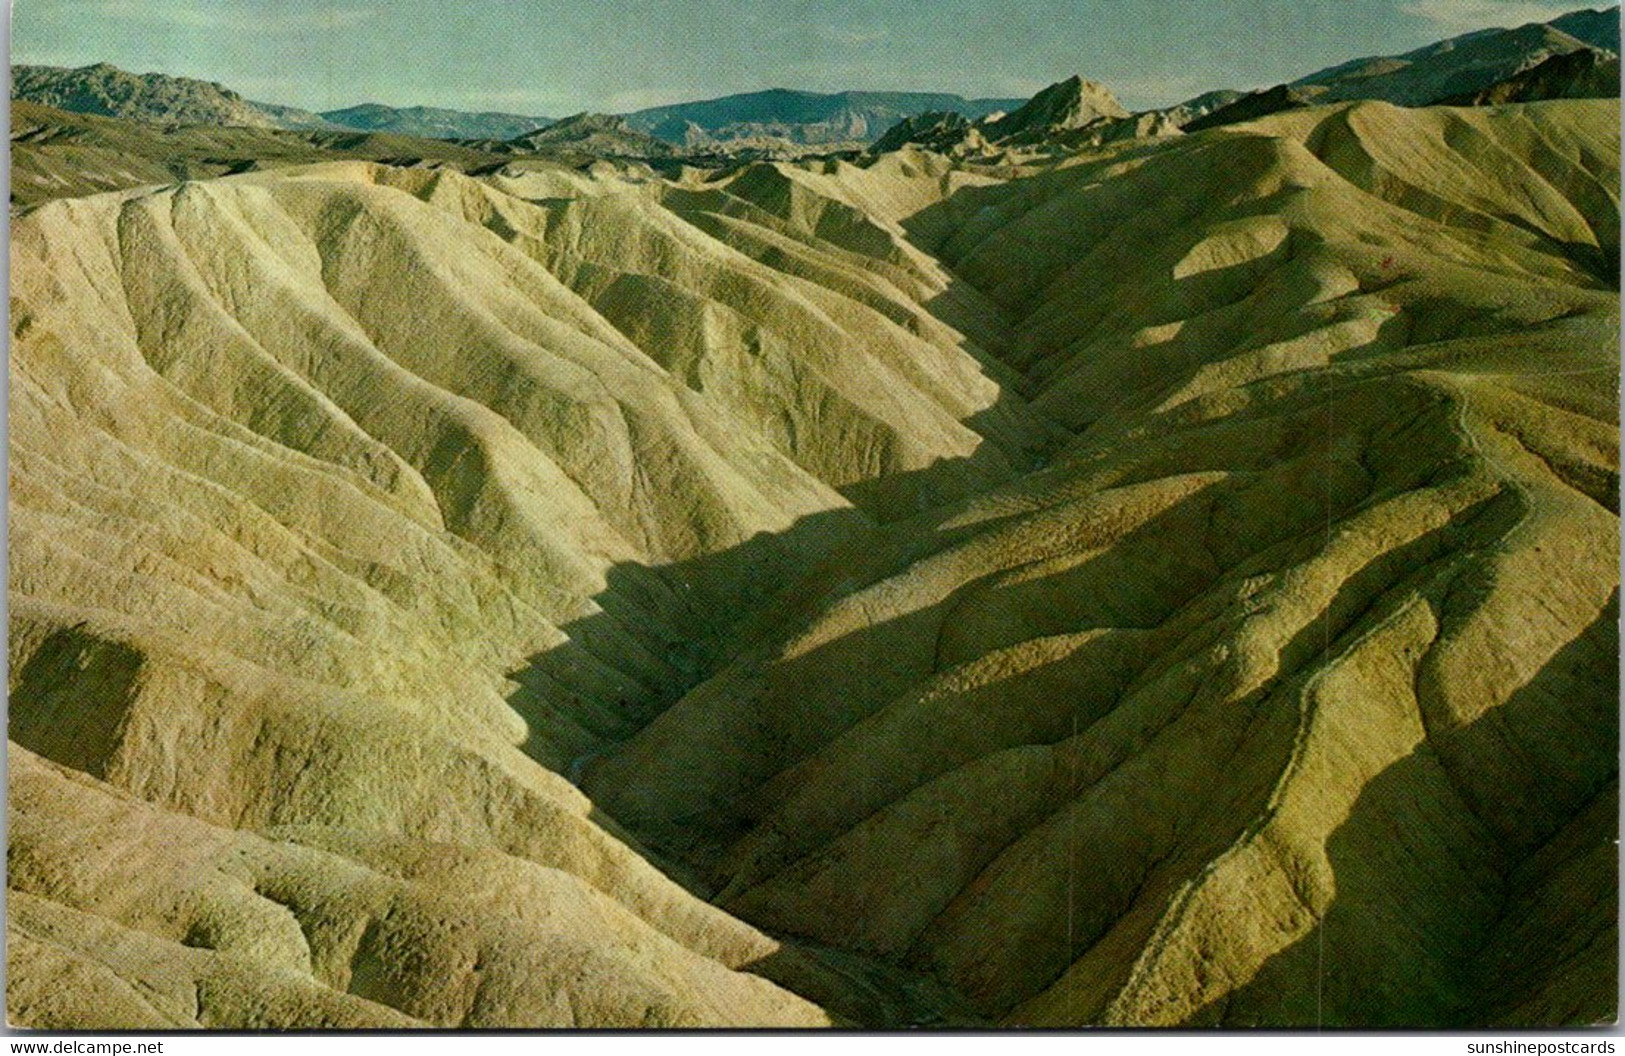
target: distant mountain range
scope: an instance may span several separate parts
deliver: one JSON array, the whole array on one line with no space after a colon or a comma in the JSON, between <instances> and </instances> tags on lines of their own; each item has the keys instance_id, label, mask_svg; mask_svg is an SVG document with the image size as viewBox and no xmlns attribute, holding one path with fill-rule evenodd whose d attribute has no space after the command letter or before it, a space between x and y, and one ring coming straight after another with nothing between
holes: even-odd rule
<instances>
[{"instance_id":1,"label":"distant mountain range","mask_svg":"<svg viewBox=\"0 0 1625 1056\"><path fill-rule=\"evenodd\" d=\"M1022 106L1027 100L1019 98L968 99L955 94L906 92L843 92L827 94L783 89L769 90L646 109L626 115L628 126L670 143L689 146L740 139L770 137L804 144L869 143L900 120L931 112L955 112L973 120Z\"/></svg>"},{"instance_id":2,"label":"distant mountain range","mask_svg":"<svg viewBox=\"0 0 1625 1056\"><path fill-rule=\"evenodd\" d=\"M418 106L399 109L374 102L346 108L322 112L320 117L330 124L349 129L383 132L437 139L513 139L554 123L552 118L500 112L468 112L450 109Z\"/></svg>"},{"instance_id":3,"label":"distant mountain range","mask_svg":"<svg viewBox=\"0 0 1625 1056\"><path fill-rule=\"evenodd\" d=\"M1401 55L1363 58L1314 73L1291 83L1309 99L1318 103L1356 99L1379 99L1405 106L1421 106L1482 89L1545 62L1548 58L1591 48L1617 54L1620 47L1619 8L1573 12L1547 23L1532 23L1512 29L1488 29L1461 35Z\"/></svg>"},{"instance_id":4,"label":"distant mountain range","mask_svg":"<svg viewBox=\"0 0 1625 1056\"><path fill-rule=\"evenodd\" d=\"M162 124L261 128L350 130L458 140L512 140L555 123L547 117L498 112L472 112L430 107L396 108L374 102L320 113L250 100L218 83L156 73L134 74L105 63L79 68L13 66L12 98L69 111ZM798 144L867 143L900 119L934 110L957 112L973 119L1023 105L1025 99L970 99L947 93L873 92L816 93L775 89L636 111L625 116L627 130L679 146L710 146L736 140L769 139Z\"/></svg>"},{"instance_id":5,"label":"distant mountain range","mask_svg":"<svg viewBox=\"0 0 1625 1056\"><path fill-rule=\"evenodd\" d=\"M1616 8L1575 11L1546 23L1532 23L1509 29L1490 28L1453 37L1401 55L1362 58L1324 69L1295 81L1235 99L1183 123L1186 132L1253 120L1284 110L1355 99L1376 99L1404 106L1472 105L1569 97L1599 97L1619 94L1620 9Z\"/></svg>"},{"instance_id":6,"label":"distant mountain range","mask_svg":"<svg viewBox=\"0 0 1625 1056\"><path fill-rule=\"evenodd\" d=\"M104 63L78 68L14 66L12 98L68 111L168 125L384 133L521 149L547 146L652 158L687 152L751 150L794 153L799 147L858 148L878 141L937 145L965 142L974 126L977 141L1015 144L1051 136L1074 146L1091 138L1153 135L1250 119L1277 108L1372 98L1406 106L1496 98L1521 100L1552 92L1609 94L1608 63L1620 50L1619 8L1577 11L1545 23L1468 33L1399 55L1360 58L1325 69L1264 93L1209 92L1176 106L1130 116L1103 87L1078 78L1052 86L1032 99L970 98L948 93L850 91L823 93L776 89L650 108L618 116L582 114L558 123L546 117L371 103L318 113L249 99L217 83L156 73L134 74ZM1551 60L1583 52L1588 57L1530 74ZM561 125L556 135L535 137L540 130Z\"/></svg>"},{"instance_id":7,"label":"distant mountain range","mask_svg":"<svg viewBox=\"0 0 1625 1056\"><path fill-rule=\"evenodd\" d=\"M134 74L105 63L76 68L25 65L12 67L12 98L72 112L170 125L374 132L438 139L511 139L552 123L550 118L495 112L470 112L428 107L397 108L373 103L318 113L287 106L250 100L218 83L158 73Z\"/></svg>"},{"instance_id":8,"label":"distant mountain range","mask_svg":"<svg viewBox=\"0 0 1625 1056\"><path fill-rule=\"evenodd\" d=\"M217 83L160 74L133 74L106 63L77 68L20 65L12 67L12 98L73 112L162 124L294 129L329 127L321 116L295 108L254 102Z\"/></svg>"},{"instance_id":9,"label":"distant mountain range","mask_svg":"<svg viewBox=\"0 0 1625 1056\"><path fill-rule=\"evenodd\" d=\"M445 165L471 170L501 165L505 157L459 143L381 133L326 129L280 129L238 126L155 124L63 110L15 99L10 112L11 205L25 207L53 198L85 195L143 185L156 185L280 167L346 159L383 161L396 166Z\"/></svg>"}]
</instances>

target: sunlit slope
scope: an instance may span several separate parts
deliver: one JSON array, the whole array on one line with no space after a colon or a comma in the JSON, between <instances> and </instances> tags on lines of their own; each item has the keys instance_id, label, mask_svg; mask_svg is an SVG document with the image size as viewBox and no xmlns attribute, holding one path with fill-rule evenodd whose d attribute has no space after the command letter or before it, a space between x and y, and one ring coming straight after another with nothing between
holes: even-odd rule
<instances>
[{"instance_id":1,"label":"sunlit slope","mask_svg":"<svg viewBox=\"0 0 1625 1056\"><path fill-rule=\"evenodd\" d=\"M790 166L759 165L729 178L646 186L637 192L582 194L561 177L535 174L490 182L505 190L441 175L419 190L426 200L483 224L565 281L643 352L820 480L842 489L871 515L887 519L972 492L1006 477L1048 435L1019 404L1001 398L1001 369L976 341L977 314L940 312L935 302L949 298L950 276L906 241L902 230L827 192L809 174ZM945 193L922 175L897 181L933 201ZM866 174L850 165L831 163L836 171L858 181Z\"/></svg>"},{"instance_id":2,"label":"sunlit slope","mask_svg":"<svg viewBox=\"0 0 1625 1056\"><path fill-rule=\"evenodd\" d=\"M889 542L804 585L790 633L761 641L587 773L586 790L613 815L706 865L727 908L758 924L930 968L993 1016L1021 1024L1410 1024L1589 1021L1613 1015L1617 713L1617 103L1557 103L1490 111L1405 111L1381 105L1319 109L961 193L907 221L956 275L991 301L1010 328L1003 355L1037 405L1079 433L1049 468L948 511L895 527Z\"/></svg>"},{"instance_id":3,"label":"sunlit slope","mask_svg":"<svg viewBox=\"0 0 1625 1056\"><path fill-rule=\"evenodd\" d=\"M12 1015L40 1028L82 1028L91 1020L134 1029L447 1026L488 1027L523 1023L564 1026L826 1025L820 1010L762 979L726 968L772 946L711 910L688 935L655 927L598 875L497 850L386 833L298 826L254 834L222 828L130 799L105 785L16 749L11 753L10 962ZM89 840L101 853L84 855Z\"/></svg>"},{"instance_id":4,"label":"sunlit slope","mask_svg":"<svg viewBox=\"0 0 1625 1056\"><path fill-rule=\"evenodd\" d=\"M13 219L10 477L11 1017L37 1026L812 1025L843 1018L890 1026L955 1003L916 982L934 975L990 1021L1048 1024L1580 1022L1612 1014L1616 728L1618 104L1565 102L1468 111L1340 105L1104 154L972 168L924 153L682 175L519 164L484 176L346 162L56 201Z\"/></svg>"},{"instance_id":5,"label":"sunlit slope","mask_svg":"<svg viewBox=\"0 0 1625 1056\"><path fill-rule=\"evenodd\" d=\"M523 997L482 1012L406 1003L395 989L368 998L432 1023L458 1023L464 1011L488 1024L813 1023L821 1012L768 986L694 983L694 957L737 969L775 953L778 945L691 898L599 823L564 777L573 760L627 735L699 673L711 642L794 569L872 526L836 489L978 450L982 439L961 422L999 397L952 331L935 323L929 347L873 307L760 265L679 221L627 186L626 233L661 251L675 240L693 260L669 268L674 329L712 316L748 330L718 355L750 343L777 348L753 398L668 370L533 257L446 204L493 201L517 222L546 229L547 211L454 176L346 164L49 204L14 222L11 388L11 739L25 749L204 826L257 832L288 825L417 841L426 860L498 853L577 877L674 942L603 962L592 976L536 975ZM46 800L12 799L20 819L69 833L83 781ZM13 870L19 890L72 912L97 912L78 886ZM780 325L816 327L830 387L805 378ZM631 926L584 909L577 944L614 949ZM27 958L15 964L14 1014L26 1020L42 1007ZM303 1023L388 1014L323 999L286 1021ZM1009 461L993 446L953 494L1010 476ZM188 928L179 910L153 909L157 923L116 921L174 943ZM644 298L645 323L621 322L653 348L662 304ZM222 1026L247 1015L229 1001L191 1014ZM315 927L302 905L245 903ZM354 958L365 912L354 933L316 958ZM399 971L421 971L405 938L389 949ZM947 377L928 375L903 354L926 347ZM762 323L724 319L731 289ZM593 996L618 971L629 990L607 1005ZM55 851L97 863L90 835ZM816 517L835 519L827 532L789 531ZM345 988L342 966L315 982ZM106 963L73 969L130 977Z\"/></svg>"}]
</instances>

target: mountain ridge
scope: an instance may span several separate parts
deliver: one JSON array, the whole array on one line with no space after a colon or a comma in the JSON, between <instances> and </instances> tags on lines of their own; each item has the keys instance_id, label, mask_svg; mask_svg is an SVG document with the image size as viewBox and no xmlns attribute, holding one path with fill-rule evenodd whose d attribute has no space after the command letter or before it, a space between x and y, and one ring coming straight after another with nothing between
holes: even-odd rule
<instances>
[{"instance_id":1,"label":"mountain ridge","mask_svg":"<svg viewBox=\"0 0 1625 1056\"><path fill-rule=\"evenodd\" d=\"M11 97L76 112L165 124L202 124L232 127L289 128L331 128L319 115L293 107L256 103L216 82L158 73L134 74L104 62L76 68L26 65L11 66Z\"/></svg>"},{"instance_id":2,"label":"mountain ridge","mask_svg":"<svg viewBox=\"0 0 1625 1056\"><path fill-rule=\"evenodd\" d=\"M675 144L684 143L691 123L716 141L766 135L812 145L827 143L874 140L896 121L931 111L960 113L972 119L1025 103L1023 99L970 99L950 93L848 91L825 93L779 88L643 109L626 114L630 126Z\"/></svg>"},{"instance_id":3,"label":"mountain ridge","mask_svg":"<svg viewBox=\"0 0 1625 1056\"><path fill-rule=\"evenodd\" d=\"M319 116L332 124L359 130L389 132L426 138L470 140L487 139L512 139L552 124L555 119L496 111L475 112L428 106L394 107L378 103L366 103L323 112Z\"/></svg>"},{"instance_id":4,"label":"mountain ridge","mask_svg":"<svg viewBox=\"0 0 1625 1056\"><path fill-rule=\"evenodd\" d=\"M1077 94L1073 77L1026 99L970 98L950 93L849 91L828 93L776 88L646 108L622 114L631 132L649 135L673 147L726 152L732 146L793 150L797 147L851 148L875 143L901 123L929 114L956 113L974 123L1002 113L1001 124L983 129L993 141L1015 137L1019 122L1066 132L1104 117L1120 120L1129 115L1103 87L1087 81L1092 91L1104 92L1102 107L1077 118L1035 115L1049 93ZM349 129L472 141L511 141L551 123L550 119L494 111L474 112L426 106L398 107L370 102L320 113L248 100L221 84L165 74L131 74L104 62L80 68L13 66L13 97L75 111L154 122L296 129ZM1400 54L1354 58L1288 82L1288 86L1314 103L1367 97L1412 106L1467 98L1557 56L1592 47L1616 56L1619 49L1619 8L1578 9L1544 23L1469 32ZM1176 128L1240 100L1225 92L1208 92L1184 103L1142 113L1141 135Z\"/></svg>"},{"instance_id":5,"label":"mountain ridge","mask_svg":"<svg viewBox=\"0 0 1625 1056\"><path fill-rule=\"evenodd\" d=\"M162 73L132 74L104 62L78 68L20 65L13 67L12 97L71 111L157 123L300 129L342 129L385 132L429 138L510 140L553 123L554 119L495 111L476 112L429 106L396 107L380 103L364 103L317 113L280 105L250 101L222 84ZM871 141L897 119L931 110L956 110L974 118L1026 102L1019 99L970 99L950 93L846 91L833 93L770 89L622 113L630 128L681 147L691 138L691 124L715 142L766 136L809 145Z\"/></svg>"},{"instance_id":6,"label":"mountain ridge","mask_svg":"<svg viewBox=\"0 0 1625 1056\"><path fill-rule=\"evenodd\" d=\"M1446 39L1399 55L1364 57L1326 68L1288 83L1317 102L1335 102L1358 98L1378 99L1398 105L1425 106L1442 99L1478 91L1558 55L1598 46L1569 34L1559 26L1561 22L1599 39L1611 39L1617 52L1619 8L1579 12L1545 23L1533 22L1515 28L1482 30ZM1612 24L1611 36L1602 28Z\"/></svg>"}]
</instances>

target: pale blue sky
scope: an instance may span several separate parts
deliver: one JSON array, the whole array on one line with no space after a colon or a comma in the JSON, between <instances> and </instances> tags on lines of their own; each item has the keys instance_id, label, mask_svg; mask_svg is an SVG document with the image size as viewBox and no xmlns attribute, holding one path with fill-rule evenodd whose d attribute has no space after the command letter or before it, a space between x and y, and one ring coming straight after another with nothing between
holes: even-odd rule
<instances>
[{"instance_id":1,"label":"pale blue sky","mask_svg":"<svg viewBox=\"0 0 1625 1056\"><path fill-rule=\"evenodd\" d=\"M615 111L770 87L950 91L972 96L1024 96L1075 72L1106 83L1131 107L1175 102L1211 88L1267 86L1355 56L1403 51L1469 29L1551 18L1582 3L1528 0L512 0L14 0L13 62L79 66L101 60L138 72L159 71L220 81L252 98L322 110L368 101L510 111L558 116L586 109Z\"/></svg>"}]
</instances>

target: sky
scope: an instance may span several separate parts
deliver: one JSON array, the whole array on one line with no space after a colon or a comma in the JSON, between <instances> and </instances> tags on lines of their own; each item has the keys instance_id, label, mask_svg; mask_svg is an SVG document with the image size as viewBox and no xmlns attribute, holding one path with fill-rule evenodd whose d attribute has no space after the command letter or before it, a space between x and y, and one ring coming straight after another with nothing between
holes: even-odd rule
<instances>
[{"instance_id":1,"label":"sky","mask_svg":"<svg viewBox=\"0 0 1625 1056\"><path fill-rule=\"evenodd\" d=\"M1552 18L1584 3L1538 0L13 0L12 62L75 66L104 61L134 72L161 72L221 82L252 99L325 111L363 102L506 111L553 118L585 110L615 112L767 88L945 91L971 96L1023 97L1075 73L1104 83L1133 109L1170 104L1217 87L1256 88L1290 80L1352 57L1402 52L1466 30Z\"/></svg>"}]
</instances>

